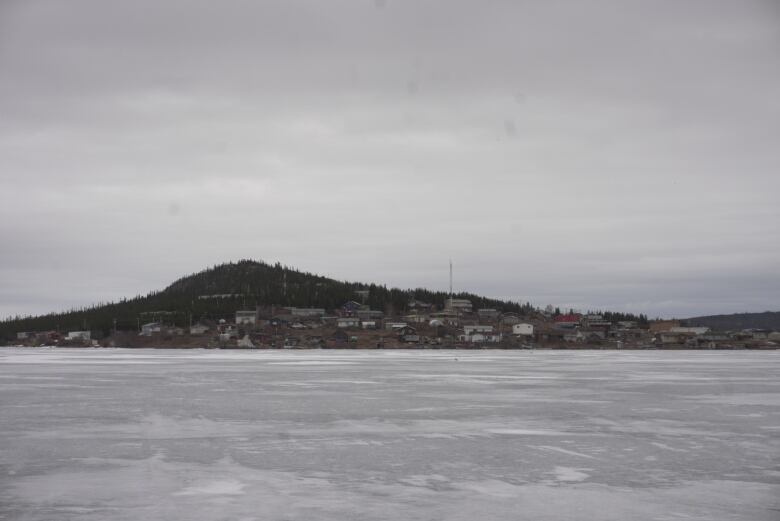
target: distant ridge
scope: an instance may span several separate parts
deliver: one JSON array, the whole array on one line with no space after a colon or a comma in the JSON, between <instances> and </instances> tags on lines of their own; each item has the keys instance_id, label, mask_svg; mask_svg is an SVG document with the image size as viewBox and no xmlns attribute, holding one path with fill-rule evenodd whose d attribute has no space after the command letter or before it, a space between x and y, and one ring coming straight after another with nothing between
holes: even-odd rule
<instances>
[{"instance_id":1,"label":"distant ridge","mask_svg":"<svg viewBox=\"0 0 780 521\"><path fill-rule=\"evenodd\" d=\"M236 310L272 305L336 309L349 300L360 299L357 290L368 291L365 304L376 310L389 314L403 311L411 298L439 306L443 305L449 293L421 288L404 290L383 285L341 281L301 271L291 267L252 260L242 260L222 264L179 279L163 290L119 301L38 316L14 317L0 321L0 339L12 340L19 331L76 330L93 330L108 334L112 329L137 331L140 323L161 319L170 324L186 326L191 320L233 318ZM475 308L493 308L503 312L529 312L532 308L530 304L488 298L460 291L453 297L471 300Z\"/></svg>"},{"instance_id":2,"label":"distant ridge","mask_svg":"<svg viewBox=\"0 0 780 521\"><path fill-rule=\"evenodd\" d=\"M765 311L760 313L745 313L716 315L695 317L687 319L686 322L692 326L704 326L709 327L714 330L729 331L739 330L752 328L761 329L773 329L780 330L780 311L776 312Z\"/></svg>"}]
</instances>

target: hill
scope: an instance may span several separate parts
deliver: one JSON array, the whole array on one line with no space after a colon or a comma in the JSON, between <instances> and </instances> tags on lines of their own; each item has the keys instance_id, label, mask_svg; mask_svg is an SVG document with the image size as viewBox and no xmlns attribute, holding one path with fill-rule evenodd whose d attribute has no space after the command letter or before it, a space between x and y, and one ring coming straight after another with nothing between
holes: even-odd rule
<instances>
[{"instance_id":1,"label":"hill","mask_svg":"<svg viewBox=\"0 0 780 521\"><path fill-rule=\"evenodd\" d=\"M411 297L443 308L448 293L423 289L403 290L382 285L340 281L297 270L278 263L274 265L251 260L242 261L223 264L177 280L163 290L112 303L34 317L13 317L0 322L0 339L13 340L18 331L47 331L92 330L107 334L115 328L120 331L137 331L139 324L163 318L167 324L183 326L200 319L233 319L236 310L272 305L321 308L333 310L350 300L360 300L355 291L368 290L367 304L374 309L390 314L404 311ZM458 293L455 298L470 299L475 308L493 308L503 311L525 312L531 309L531 305L487 298L468 293Z\"/></svg>"},{"instance_id":2,"label":"hill","mask_svg":"<svg viewBox=\"0 0 780 521\"><path fill-rule=\"evenodd\" d=\"M687 319L685 322L692 326L707 326L714 330L725 331L735 331L752 328L780 330L780 312L771 312L768 311L759 313L749 313L729 314L706 316L695 317Z\"/></svg>"}]
</instances>

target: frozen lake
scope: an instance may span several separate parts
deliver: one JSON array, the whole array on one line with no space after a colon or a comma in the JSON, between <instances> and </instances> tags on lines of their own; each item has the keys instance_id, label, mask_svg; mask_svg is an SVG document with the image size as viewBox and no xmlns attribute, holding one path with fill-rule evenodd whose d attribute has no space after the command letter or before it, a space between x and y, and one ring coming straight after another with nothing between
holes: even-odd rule
<instances>
[{"instance_id":1,"label":"frozen lake","mask_svg":"<svg viewBox=\"0 0 780 521\"><path fill-rule=\"evenodd\" d=\"M0 519L181 520L497 520L780 520L780 352L438 351L198 351L25 349L0 348Z\"/></svg>"}]
</instances>

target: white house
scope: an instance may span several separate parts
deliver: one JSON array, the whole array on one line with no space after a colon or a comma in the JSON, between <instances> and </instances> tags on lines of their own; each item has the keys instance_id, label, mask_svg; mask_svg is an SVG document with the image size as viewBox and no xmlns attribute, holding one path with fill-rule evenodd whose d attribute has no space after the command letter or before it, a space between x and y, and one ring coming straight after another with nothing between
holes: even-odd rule
<instances>
[{"instance_id":1,"label":"white house","mask_svg":"<svg viewBox=\"0 0 780 521\"><path fill-rule=\"evenodd\" d=\"M377 323L376 325L376 321L361 321L361 327L364 329L376 329Z\"/></svg>"},{"instance_id":2,"label":"white house","mask_svg":"<svg viewBox=\"0 0 780 521\"><path fill-rule=\"evenodd\" d=\"M337 319L336 324L338 328L351 328L360 326L360 319L357 317L341 317Z\"/></svg>"},{"instance_id":3,"label":"white house","mask_svg":"<svg viewBox=\"0 0 780 521\"><path fill-rule=\"evenodd\" d=\"M236 311L235 318L235 322L237 325L246 324L252 325L256 324L257 320L257 312L253 310L247 310L245 311Z\"/></svg>"},{"instance_id":4,"label":"white house","mask_svg":"<svg viewBox=\"0 0 780 521\"><path fill-rule=\"evenodd\" d=\"M319 308L303 308L291 307L287 307L283 308L289 311L291 315L298 317L316 317L325 315L325 309Z\"/></svg>"},{"instance_id":5,"label":"white house","mask_svg":"<svg viewBox=\"0 0 780 521\"><path fill-rule=\"evenodd\" d=\"M500 313L497 309L489 308L482 308L477 310L477 313L480 318L483 319L495 320L499 318Z\"/></svg>"},{"instance_id":6,"label":"white house","mask_svg":"<svg viewBox=\"0 0 780 521\"><path fill-rule=\"evenodd\" d=\"M162 329L162 323L158 322L153 322L151 323L143 324L141 327L141 331L139 334L142 336L152 336L153 334L157 334L161 333Z\"/></svg>"},{"instance_id":7,"label":"white house","mask_svg":"<svg viewBox=\"0 0 780 521\"><path fill-rule=\"evenodd\" d=\"M455 299L451 298L446 301L446 308L450 310L457 311L465 313L472 313L472 302L467 299Z\"/></svg>"},{"instance_id":8,"label":"white house","mask_svg":"<svg viewBox=\"0 0 780 521\"><path fill-rule=\"evenodd\" d=\"M245 336L237 341L237 347L248 348L253 348L255 347L250 338L249 335L245 335Z\"/></svg>"},{"instance_id":9,"label":"white house","mask_svg":"<svg viewBox=\"0 0 780 521\"><path fill-rule=\"evenodd\" d=\"M405 322L385 322L385 329L388 330L394 330L401 329L407 327L408 324Z\"/></svg>"},{"instance_id":10,"label":"white house","mask_svg":"<svg viewBox=\"0 0 780 521\"><path fill-rule=\"evenodd\" d=\"M91 331L71 331L66 335L66 340L83 340L87 341L91 340Z\"/></svg>"},{"instance_id":11,"label":"white house","mask_svg":"<svg viewBox=\"0 0 780 521\"><path fill-rule=\"evenodd\" d=\"M475 333L493 333L493 326L489 325L463 325L464 334L467 336L471 335Z\"/></svg>"},{"instance_id":12,"label":"white house","mask_svg":"<svg viewBox=\"0 0 780 521\"><path fill-rule=\"evenodd\" d=\"M533 336L534 328L532 324L524 323L521 323L512 325L512 331L514 335L521 336Z\"/></svg>"},{"instance_id":13,"label":"white house","mask_svg":"<svg viewBox=\"0 0 780 521\"><path fill-rule=\"evenodd\" d=\"M496 343L501 341L501 335L499 334L487 333L479 332L475 332L470 334L463 334L459 336L459 340L462 341L474 343Z\"/></svg>"}]
</instances>

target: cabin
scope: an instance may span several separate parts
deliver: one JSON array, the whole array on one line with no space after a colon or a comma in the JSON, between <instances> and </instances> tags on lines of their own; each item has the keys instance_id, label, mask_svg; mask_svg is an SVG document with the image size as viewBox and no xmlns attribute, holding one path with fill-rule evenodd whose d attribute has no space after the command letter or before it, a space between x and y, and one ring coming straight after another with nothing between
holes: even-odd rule
<instances>
[{"instance_id":1,"label":"cabin","mask_svg":"<svg viewBox=\"0 0 780 521\"><path fill-rule=\"evenodd\" d=\"M496 321L500 317L500 313L497 309L489 308L481 308L477 310L477 314L480 320L491 321Z\"/></svg>"},{"instance_id":2,"label":"cabin","mask_svg":"<svg viewBox=\"0 0 780 521\"><path fill-rule=\"evenodd\" d=\"M520 316L515 313L506 313L500 316L500 321L504 324L513 326L522 322Z\"/></svg>"},{"instance_id":3,"label":"cabin","mask_svg":"<svg viewBox=\"0 0 780 521\"><path fill-rule=\"evenodd\" d=\"M363 309L363 305L355 301L349 301L341 306L341 313L348 316L354 314L359 310Z\"/></svg>"},{"instance_id":4,"label":"cabin","mask_svg":"<svg viewBox=\"0 0 780 521\"><path fill-rule=\"evenodd\" d=\"M512 325L512 331L513 335L520 336L533 336L534 332L534 325L527 323L520 323Z\"/></svg>"},{"instance_id":5,"label":"cabin","mask_svg":"<svg viewBox=\"0 0 780 521\"><path fill-rule=\"evenodd\" d=\"M69 331L66 337L66 340L75 341L73 340L90 341L91 339L91 331Z\"/></svg>"},{"instance_id":6,"label":"cabin","mask_svg":"<svg viewBox=\"0 0 780 521\"><path fill-rule=\"evenodd\" d=\"M360 327L360 319L357 317L339 317L336 322L336 327L341 328L355 328Z\"/></svg>"},{"instance_id":7,"label":"cabin","mask_svg":"<svg viewBox=\"0 0 780 521\"><path fill-rule=\"evenodd\" d=\"M396 329L395 331L398 335L399 340L405 343L420 343L420 337L417 332L415 328L410 326L404 326L406 327Z\"/></svg>"},{"instance_id":8,"label":"cabin","mask_svg":"<svg viewBox=\"0 0 780 521\"><path fill-rule=\"evenodd\" d=\"M445 305L446 309L452 312L461 313L472 313L472 302L467 299L457 299L451 298L445 301Z\"/></svg>"},{"instance_id":9,"label":"cabin","mask_svg":"<svg viewBox=\"0 0 780 521\"><path fill-rule=\"evenodd\" d=\"M235 323L238 325L255 325L257 321L257 311L243 310L235 312Z\"/></svg>"},{"instance_id":10,"label":"cabin","mask_svg":"<svg viewBox=\"0 0 780 521\"><path fill-rule=\"evenodd\" d=\"M387 321L389 322L385 322L385 329L391 331L407 327L407 323L405 322L401 322Z\"/></svg>"},{"instance_id":11,"label":"cabin","mask_svg":"<svg viewBox=\"0 0 780 521\"><path fill-rule=\"evenodd\" d=\"M150 323L146 323L141 326L141 330L139 334L141 336L151 336L155 334L161 334L163 326L161 322L152 322Z\"/></svg>"},{"instance_id":12,"label":"cabin","mask_svg":"<svg viewBox=\"0 0 780 521\"><path fill-rule=\"evenodd\" d=\"M473 324L471 325L464 325L463 328L464 335L468 336L476 333L480 333L487 334L493 332L493 325L483 325Z\"/></svg>"},{"instance_id":13,"label":"cabin","mask_svg":"<svg viewBox=\"0 0 780 521\"><path fill-rule=\"evenodd\" d=\"M325 315L325 309L317 308L306 308L288 307L283 308L288 311L291 316L298 317L321 317Z\"/></svg>"}]
</instances>

